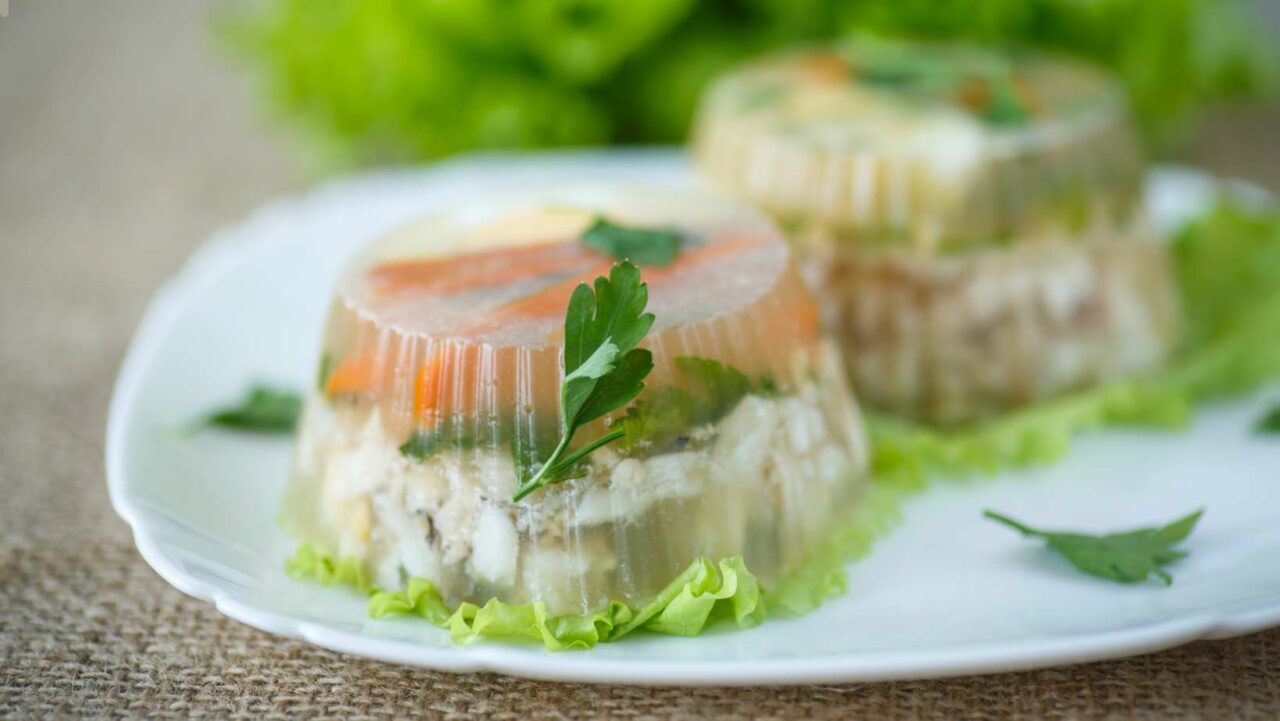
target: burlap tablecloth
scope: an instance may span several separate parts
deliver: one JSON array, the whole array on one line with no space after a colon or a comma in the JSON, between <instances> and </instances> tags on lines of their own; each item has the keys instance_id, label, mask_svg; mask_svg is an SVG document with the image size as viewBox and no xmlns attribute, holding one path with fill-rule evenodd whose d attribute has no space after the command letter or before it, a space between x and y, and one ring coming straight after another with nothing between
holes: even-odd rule
<instances>
[{"instance_id":1,"label":"burlap tablecloth","mask_svg":"<svg viewBox=\"0 0 1280 721\"><path fill-rule=\"evenodd\" d=\"M206 33L207 9L189 3L13 1L9 18L0 18L0 714L16 716L280 717L297 715L546 718L602 716L665 717L865 718L882 716L1095 718L1280 717L1280 631L1191 646L1136 659L1045 671L941 681L774 689L661 689L537 683L487 675L448 675L359 660L270 636L233 622L170 587L144 564L106 499L101 458L105 411L121 356L150 293L214 227L237 219L263 199L306 186L279 141L252 127L241 79L212 53ZM1275 138L1275 113L1193 147L1194 157L1233 172L1277 179L1275 142L1262 157L1240 132Z\"/></svg>"}]
</instances>

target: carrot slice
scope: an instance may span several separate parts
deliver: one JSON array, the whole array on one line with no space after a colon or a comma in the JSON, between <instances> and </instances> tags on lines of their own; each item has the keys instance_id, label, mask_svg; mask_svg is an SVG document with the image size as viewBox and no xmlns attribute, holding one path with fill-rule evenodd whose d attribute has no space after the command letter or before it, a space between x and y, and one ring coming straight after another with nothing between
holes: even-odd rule
<instances>
[{"instance_id":1,"label":"carrot slice","mask_svg":"<svg viewBox=\"0 0 1280 721\"><path fill-rule=\"evenodd\" d=\"M436 346L419 370L415 383L414 394L414 409L416 418L433 425L439 420L439 411L447 360L447 356L442 346Z\"/></svg>"},{"instance_id":2,"label":"carrot slice","mask_svg":"<svg viewBox=\"0 0 1280 721\"><path fill-rule=\"evenodd\" d=\"M325 385L325 394L331 396L344 393L360 393L371 389L377 385L381 376L381 372L376 353L366 351L346 358L330 373Z\"/></svg>"},{"instance_id":3,"label":"carrot slice","mask_svg":"<svg viewBox=\"0 0 1280 721\"><path fill-rule=\"evenodd\" d=\"M562 313L574 289L581 283L589 283L597 277L607 274L612 263L598 266L579 276L550 286L532 295L500 307L498 313L523 317ZM735 236L719 242L698 246L682 253L676 263L665 267L646 269L643 278L651 289L664 285L681 272L727 255L759 244L761 239L754 236Z\"/></svg>"},{"instance_id":4,"label":"carrot slice","mask_svg":"<svg viewBox=\"0 0 1280 721\"><path fill-rule=\"evenodd\" d=\"M500 306L474 324L461 330L468 333L491 330L515 320L550 316L563 313L574 290L582 283L591 283L595 278L607 274L612 263L607 263L590 269L580 274L548 286L530 295ZM666 267L646 269L643 277L651 290L660 288L683 271L720 258L728 254L750 248L760 244L763 240L757 236L741 235L695 247L683 252L674 264Z\"/></svg>"},{"instance_id":5,"label":"carrot slice","mask_svg":"<svg viewBox=\"0 0 1280 721\"><path fill-rule=\"evenodd\" d=\"M815 303L809 302L805 302L798 305L795 312L796 327L801 337L806 338L813 336L817 332L820 322L819 310Z\"/></svg>"},{"instance_id":6,"label":"carrot slice","mask_svg":"<svg viewBox=\"0 0 1280 721\"><path fill-rule=\"evenodd\" d=\"M477 273L462 274L454 279L431 284L428 290L443 294L450 294L473 290L486 289L526 279L559 271L574 270L584 267L587 263L596 262L598 258L584 256L567 259L560 258L542 259L481 274Z\"/></svg>"},{"instance_id":7,"label":"carrot slice","mask_svg":"<svg viewBox=\"0 0 1280 721\"><path fill-rule=\"evenodd\" d=\"M437 345L431 351L417 373L414 386L414 409L415 417L432 425L439 420L443 396L452 383L470 383L473 379L465 375L460 375L444 345ZM385 374L375 351L366 351L344 359L330 375L325 386L325 395L354 394L367 392L376 388L382 381Z\"/></svg>"},{"instance_id":8,"label":"carrot slice","mask_svg":"<svg viewBox=\"0 0 1280 721\"><path fill-rule=\"evenodd\" d=\"M600 254L589 248L573 242L559 241L531 246L503 248L448 257L386 263L369 270L369 276L378 293L391 294L411 289L443 293L452 293L492 287L551 272L598 258Z\"/></svg>"},{"instance_id":9,"label":"carrot slice","mask_svg":"<svg viewBox=\"0 0 1280 721\"><path fill-rule=\"evenodd\" d=\"M487 315L461 330L465 333L473 333L492 330L516 319L541 317L563 312L573 292L580 284L592 282L596 278L607 273L612 263L595 266L574 276L549 285L530 295L510 302L496 308Z\"/></svg>"},{"instance_id":10,"label":"carrot slice","mask_svg":"<svg viewBox=\"0 0 1280 721\"><path fill-rule=\"evenodd\" d=\"M494 315L501 318L536 317L563 312L574 290L581 284L588 284L596 278L608 272L609 265L595 266L585 272L542 289L534 294L500 307Z\"/></svg>"}]
</instances>

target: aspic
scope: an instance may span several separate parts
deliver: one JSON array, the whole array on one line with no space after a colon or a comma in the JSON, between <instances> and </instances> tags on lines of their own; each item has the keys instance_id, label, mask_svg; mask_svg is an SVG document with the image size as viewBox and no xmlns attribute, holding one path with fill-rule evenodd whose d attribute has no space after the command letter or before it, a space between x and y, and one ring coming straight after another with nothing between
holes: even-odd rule
<instances>
[{"instance_id":1,"label":"aspic","mask_svg":"<svg viewBox=\"0 0 1280 721\"><path fill-rule=\"evenodd\" d=\"M551 613L591 613L615 602L641 607L696 559L741 557L762 584L771 584L796 568L848 520L866 481L868 452L862 424L838 355L819 333L817 307L801 279L789 247L770 223L737 204L708 195L612 187L555 191L425 218L374 244L351 263L338 283L321 352L321 374L305 406L285 516L295 537L357 562L381 590L394 592L418 577L432 582L447 602L541 602Z\"/></svg>"},{"instance_id":2,"label":"aspic","mask_svg":"<svg viewBox=\"0 0 1280 721\"><path fill-rule=\"evenodd\" d=\"M702 104L694 141L695 164L713 184L766 210L786 229L823 307L824 320L840 341L857 393L872 407L940 426L968 423L1160 366L1179 342L1178 315L1164 248L1141 211L1142 163L1123 94L1110 78L1087 64L1037 53L960 45L864 39L830 46L791 51L749 62L713 83Z\"/></svg>"}]
</instances>

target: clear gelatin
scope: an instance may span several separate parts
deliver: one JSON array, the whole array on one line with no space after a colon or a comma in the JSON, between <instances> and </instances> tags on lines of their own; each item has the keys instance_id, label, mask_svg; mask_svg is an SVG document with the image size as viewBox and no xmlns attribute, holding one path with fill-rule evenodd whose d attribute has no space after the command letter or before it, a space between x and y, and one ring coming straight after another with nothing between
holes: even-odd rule
<instances>
[{"instance_id":1,"label":"clear gelatin","mask_svg":"<svg viewBox=\"0 0 1280 721\"><path fill-rule=\"evenodd\" d=\"M953 44L864 39L766 57L731 72L712 85L702 104L694 142L698 167L711 181L772 214L786 230L823 308L824 321L839 340L854 388L864 403L901 415L939 425L961 424L1160 365L1177 342L1173 293L1163 246L1145 228L1140 205L1143 168L1122 93L1106 74L1077 62L1042 54Z\"/></svg>"},{"instance_id":2,"label":"clear gelatin","mask_svg":"<svg viewBox=\"0 0 1280 721\"><path fill-rule=\"evenodd\" d=\"M937 425L952 425L982 419L1064 393L1160 366L1178 344L1180 319L1164 245L1148 231L1136 226L1122 234L1088 237L1026 239L1008 247L975 248L967 252L928 257L900 248L860 249L836 241L809 245L809 269L820 288L825 318L840 341L853 385L866 404Z\"/></svg>"},{"instance_id":3,"label":"clear gelatin","mask_svg":"<svg viewBox=\"0 0 1280 721\"><path fill-rule=\"evenodd\" d=\"M791 231L817 225L851 243L907 245L928 250L988 243L1008 236L1123 224L1141 196L1142 164L1122 92L1105 74L1079 62L1036 53L940 43L863 39L825 47L784 53L749 62L715 81L704 97L695 127L694 150L699 169L717 185L767 210Z\"/></svg>"},{"instance_id":4,"label":"clear gelatin","mask_svg":"<svg viewBox=\"0 0 1280 721\"><path fill-rule=\"evenodd\" d=\"M787 247L770 224L751 212L712 197L602 186L477 205L419 221L378 242L354 260L338 283L322 350L320 379L304 410L285 518L295 535L345 557L356 557L380 588L399 589L411 576L431 580L450 601L543 601L553 613L596 611L612 600L642 605L696 558L740 556L766 585L784 576L848 521L866 476L867 450L859 413L838 357L818 333L818 312ZM608 275L616 259L581 239L600 217L620 228L665 229L681 242L673 262L644 265L645 248L635 253L655 321L639 345L652 353L653 369L635 401L577 430L570 445L577 449L621 429L620 437L588 454L566 479L513 501L517 487L546 461L564 432L560 416L566 307L576 286Z\"/></svg>"}]
</instances>

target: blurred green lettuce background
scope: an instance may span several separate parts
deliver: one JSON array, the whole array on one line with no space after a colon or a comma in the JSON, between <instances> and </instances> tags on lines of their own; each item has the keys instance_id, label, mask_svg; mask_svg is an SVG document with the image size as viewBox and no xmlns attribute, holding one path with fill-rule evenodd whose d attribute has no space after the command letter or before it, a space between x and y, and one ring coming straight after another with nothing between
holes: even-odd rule
<instances>
[{"instance_id":1,"label":"blurred green lettuce background","mask_svg":"<svg viewBox=\"0 0 1280 721\"><path fill-rule=\"evenodd\" d=\"M474 148L677 142L685 136L700 90L711 77L743 58L779 47L861 33L965 40L1038 47L1088 58L1112 69L1129 89L1135 114L1153 151L1169 149L1186 131L1200 109L1213 102L1271 94L1275 89L1279 54L1274 38L1258 37L1239 0L665 0L266 0L226 6L217 23L220 40L254 72L275 109L292 122L325 166L430 159Z\"/></svg>"}]
</instances>

